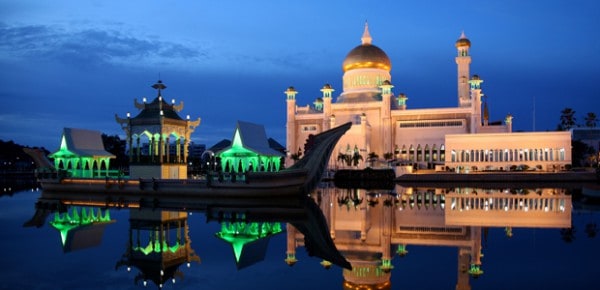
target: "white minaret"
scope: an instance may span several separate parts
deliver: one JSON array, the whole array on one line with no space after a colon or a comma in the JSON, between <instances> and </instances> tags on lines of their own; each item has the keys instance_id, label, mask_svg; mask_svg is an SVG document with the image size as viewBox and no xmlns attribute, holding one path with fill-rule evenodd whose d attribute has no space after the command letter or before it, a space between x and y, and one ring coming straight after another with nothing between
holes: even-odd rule
<instances>
[{"instance_id":1,"label":"white minaret","mask_svg":"<svg viewBox=\"0 0 600 290\"><path fill-rule=\"evenodd\" d=\"M335 91L331 86L330 84L325 84L320 91L323 93L323 97L322 95L323 101L323 131L330 129L331 129L330 124L330 117L332 114L332 110L331 106L332 102L332 95L333 91Z\"/></svg>"},{"instance_id":2,"label":"white minaret","mask_svg":"<svg viewBox=\"0 0 600 290\"><path fill-rule=\"evenodd\" d=\"M469 49L471 45L470 41L465 36L464 32L462 32L460 38L456 41L455 45L457 49L458 54L456 58L455 58L457 66L458 72L457 76L458 78L458 107L471 107L471 102L469 94L469 83L468 83L470 74L469 72L470 68L471 58L469 54Z\"/></svg>"},{"instance_id":3,"label":"white minaret","mask_svg":"<svg viewBox=\"0 0 600 290\"><path fill-rule=\"evenodd\" d=\"M296 104L296 96L297 92L294 87L290 86L284 93L286 94L287 109L286 138L287 153L296 153L297 147L295 138L296 128L295 124ZM289 154L286 154L286 166L290 166L291 162L292 162Z\"/></svg>"},{"instance_id":4,"label":"white minaret","mask_svg":"<svg viewBox=\"0 0 600 290\"><path fill-rule=\"evenodd\" d=\"M392 152L392 135L391 128L393 127L391 119L391 105L392 99L395 99L392 92L392 88L394 87L389 80L385 80L382 85L378 86L381 90L382 99L381 106L381 129L382 143L384 152Z\"/></svg>"},{"instance_id":5,"label":"white minaret","mask_svg":"<svg viewBox=\"0 0 600 290\"><path fill-rule=\"evenodd\" d=\"M470 129L470 133L477 133L482 125L482 99L483 95L481 91L481 84L483 81L479 76L475 74L469 81L471 97L472 109Z\"/></svg>"}]
</instances>

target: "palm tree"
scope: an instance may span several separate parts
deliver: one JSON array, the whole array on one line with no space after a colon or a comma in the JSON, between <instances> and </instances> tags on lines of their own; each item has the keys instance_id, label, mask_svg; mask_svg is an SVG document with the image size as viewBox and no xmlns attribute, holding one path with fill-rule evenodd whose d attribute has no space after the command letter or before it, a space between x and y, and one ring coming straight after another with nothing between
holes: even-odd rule
<instances>
[{"instance_id":1,"label":"palm tree","mask_svg":"<svg viewBox=\"0 0 600 290\"><path fill-rule=\"evenodd\" d=\"M378 158L379 157L377 153L373 152L370 152L368 155L368 160L371 164L371 167L374 167L374 164L375 162Z\"/></svg>"},{"instance_id":2,"label":"palm tree","mask_svg":"<svg viewBox=\"0 0 600 290\"><path fill-rule=\"evenodd\" d=\"M566 108L561 111L560 122L559 127L558 125L558 130L563 131L567 131L574 127L575 127L576 123L575 112L572 108Z\"/></svg>"},{"instance_id":3,"label":"palm tree","mask_svg":"<svg viewBox=\"0 0 600 290\"><path fill-rule=\"evenodd\" d=\"M301 158L302 154L301 150L299 149L301 148L299 148L297 153L290 154L292 155L290 156L293 161L294 159L294 163L295 163Z\"/></svg>"},{"instance_id":4,"label":"palm tree","mask_svg":"<svg viewBox=\"0 0 600 290\"><path fill-rule=\"evenodd\" d=\"M363 157L357 152L359 151L355 151L353 155L351 156L351 160L354 166L358 166L359 162L363 160Z\"/></svg>"},{"instance_id":5,"label":"palm tree","mask_svg":"<svg viewBox=\"0 0 600 290\"><path fill-rule=\"evenodd\" d=\"M589 128L595 128L598 120L597 121L597 116L592 112L588 112L586 116L585 117L585 126Z\"/></svg>"},{"instance_id":6,"label":"palm tree","mask_svg":"<svg viewBox=\"0 0 600 290\"><path fill-rule=\"evenodd\" d=\"M572 223L571 228L564 228L560 229L560 233L561 237L562 240L567 243L571 243L575 240L575 236L576 230Z\"/></svg>"},{"instance_id":7,"label":"palm tree","mask_svg":"<svg viewBox=\"0 0 600 290\"><path fill-rule=\"evenodd\" d=\"M342 163L342 165L345 161L345 154L340 152L339 152L337 157L337 161Z\"/></svg>"},{"instance_id":8,"label":"palm tree","mask_svg":"<svg viewBox=\"0 0 600 290\"><path fill-rule=\"evenodd\" d=\"M344 162L347 166L351 166L352 162L352 157L350 155L346 154L340 152L338 155L337 160L338 161L342 162L344 165Z\"/></svg>"},{"instance_id":9,"label":"palm tree","mask_svg":"<svg viewBox=\"0 0 600 290\"><path fill-rule=\"evenodd\" d=\"M390 164L390 162L394 155L392 152L386 152L387 153L384 153L383 157L388 163L388 167Z\"/></svg>"}]
</instances>

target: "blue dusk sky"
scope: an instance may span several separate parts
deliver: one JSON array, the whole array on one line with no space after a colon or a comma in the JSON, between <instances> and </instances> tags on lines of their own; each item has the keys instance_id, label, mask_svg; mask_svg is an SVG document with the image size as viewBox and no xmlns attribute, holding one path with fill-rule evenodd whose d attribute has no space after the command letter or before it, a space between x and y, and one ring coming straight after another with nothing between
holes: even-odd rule
<instances>
[{"instance_id":1,"label":"blue dusk sky","mask_svg":"<svg viewBox=\"0 0 600 290\"><path fill-rule=\"evenodd\" d=\"M299 106L308 104L321 95L320 88L329 82L339 95L342 85L342 62L349 51L359 44L365 21L368 21L373 43L383 49L392 61L392 80L395 94L407 93L409 108L454 107L457 103L455 43L463 30L471 42L471 74L479 74L484 81L482 88L487 97L492 121L501 120L509 113L514 116L514 131L554 130L559 122L560 111L566 107L574 109L579 123L589 111L600 115L600 0L556 1L285 1L58 1L0 0L0 100L0 139L56 150L63 127L94 129L110 135L124 135L114 116L138 113L132 100L153 99L157 93L150 87L160 78L168 87L162 96L184 102L182 117L202 118L201 124L192 136L192 141L210 146L224 138L231 138L237 119L262 124L269 135L285 145L285 88L293 85L299 92L297 98Z\"/></svg>"}]
</instances>

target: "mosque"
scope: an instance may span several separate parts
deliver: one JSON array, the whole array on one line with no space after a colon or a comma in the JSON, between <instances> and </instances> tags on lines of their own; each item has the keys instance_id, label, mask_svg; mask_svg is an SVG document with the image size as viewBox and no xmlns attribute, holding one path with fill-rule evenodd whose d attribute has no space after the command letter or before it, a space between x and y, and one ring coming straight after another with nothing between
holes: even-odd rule
<instances>
[{"instance_id":1,"label":"mosque","mask_svg":"<svg viewBox=\"0 0 600 290\"><path fill-rule=\"evenodd\" d=\"M353 126L337 144L329 164L330 169L352 166L363 168L373 164L369 159L392 160L401 165L408 165L412 168L437 168L443 170L507 170L521 165L542 170L562 169L571 163L570 134L566 132L546 132L512 133L512 117L509 113L502 121L493 122L489 120L489 111L481 86L483 80L477 74L470 75L471 56L470 52L471 42L463 32L455 44L458 53L455 59L457 66L457 107L442 108L408 109L409 97L402 93L396 95L392 92L391 61L385 52L374 44L366 23L361 39L362 43L351 50L342 63L343 79L342 92L333 100L335 90L327 83L321 88L322 96L317 98L312 105L300 106L296 103L297 90L290 86L285 92L287 102L286 143L288 155L285 163L293 162L292 157L302 153L303 147L310 135L316 134L347 122L352 122Z\"/></svg>"}]
</instances>

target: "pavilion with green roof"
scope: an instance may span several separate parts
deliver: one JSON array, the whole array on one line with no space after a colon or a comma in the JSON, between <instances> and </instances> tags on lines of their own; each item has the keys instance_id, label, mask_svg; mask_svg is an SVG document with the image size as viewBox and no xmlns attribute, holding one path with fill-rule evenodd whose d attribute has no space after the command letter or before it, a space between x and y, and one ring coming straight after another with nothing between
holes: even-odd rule
<instances>
[{"instance_id":1,"label":"pavilion with green roof","mask_svg":"<svg viewBox=\"0 0 600 290\"><path fill-rule=\"evenodd\" d=\"M233 136L231 144L216 153L216 156L220 158L221 167L225 171L231 172L262 171L279 171L281 166L281 160L284 154L271 148L265 132L264 126L252 123L242 121L238 121Z\"/></svg>"},{"instance_id":2,"label":"pavilion with green roof","mask_svg":"<svg viewBox=\"0 0 600 290\"><path fill-rule=\"evenodd\" d=\"M77 177L87 177L91 178L108 176L109 172L110 159L117 157L106 151L102 140L102 136L100 132L86 129L64 128L59 149L48 156L54 160L55 169L67 171L70 176Z\"/></svg>"}]
</instances>

